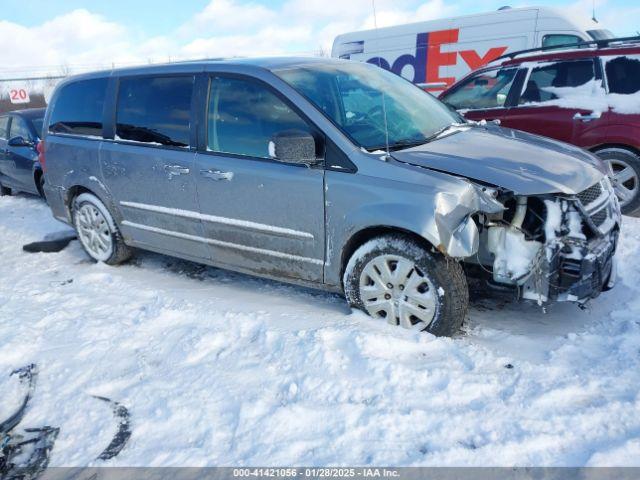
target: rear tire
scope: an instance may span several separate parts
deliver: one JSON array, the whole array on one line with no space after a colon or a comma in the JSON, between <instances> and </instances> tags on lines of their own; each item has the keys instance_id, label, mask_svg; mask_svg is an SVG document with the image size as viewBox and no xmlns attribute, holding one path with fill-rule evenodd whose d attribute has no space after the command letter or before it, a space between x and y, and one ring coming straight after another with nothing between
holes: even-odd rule
<instances>
[{"instance_id":1,"label":"rear tire","mask_svg":"<svg viewBox=\"0 0 640 480\"><path fill-rule=\"evenodd\" d=\"M132 255L132 250L125 244L121 234L110 212L100 199L91 193L82 193L73 200L72 209L73 224L81 244L86 253L96 262L103 262L110 265L117 265L129 259Z\"/></svg>"},{"instance_id":2,"label":"rear tire","mask_svg":"<svg viewBox=\"0 0 640 480\"><path fill-rule=\"evenodd\" d=\"M4 186L0 184L0 196L9 196L13 193L12 192L11 188L7 187Z\"/></svg>"},{"instance_id":3,"label":"rear tire","mask_svg":"<svg viewBox=\"0 0 640 480\"><path fill-rule=\"evenodd\" d=\"M413 238L398 234L388 234L370 240L356 250L349 261L343 277L344 293L350 305L388 323L414 329L425 330L437 336L452 336L460 330L467 312L469 295L466 277L459 262L431 252Z\"/></svg>"},{"instance_id":4,"label":"rear tire","mask_svg":"<svg viewBox=\"0 0 640 480\"><path fill-rule=\"evenodd\" d=\"M42 198L46 201L46 195L44 189L45 181L43 172L36 175L36 185L38 192Z\"/></svg>"},{"instance_id":5,"label":"rear tire","mask_svg":"<svg viewBox=\"0 0 640 480\"><path fill-rule=\"evenodd\" d=\"M613 171L612 183L623 214L636 217L640 217L640 156L633 151L622 148L614 147L602 149L594 153L603 160L608 163Z\"/></svg>"}]
</instances>

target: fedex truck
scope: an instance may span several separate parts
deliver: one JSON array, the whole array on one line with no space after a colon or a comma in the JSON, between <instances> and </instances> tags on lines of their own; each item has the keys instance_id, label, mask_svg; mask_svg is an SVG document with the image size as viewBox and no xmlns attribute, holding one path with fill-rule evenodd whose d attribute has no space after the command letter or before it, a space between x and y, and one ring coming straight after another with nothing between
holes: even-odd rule
<instances>
[{"instance_id":1,"label":"fedex truck","mask_svg":"<svg viewBox=\"0 0 640 480\"><path fill-rule=\"evenodd\" d=\"M509 52L548 46L572 44L587 40L613 38L613 34L594 20L586 18L575 18L552 8L535 7L517 8L503 7L499 11L342 34L335 39L332 50L332 57L362 61L378 65L406 78L428 90L436 92L443 90L468 73Z\"/></svg>"}]
</instances>

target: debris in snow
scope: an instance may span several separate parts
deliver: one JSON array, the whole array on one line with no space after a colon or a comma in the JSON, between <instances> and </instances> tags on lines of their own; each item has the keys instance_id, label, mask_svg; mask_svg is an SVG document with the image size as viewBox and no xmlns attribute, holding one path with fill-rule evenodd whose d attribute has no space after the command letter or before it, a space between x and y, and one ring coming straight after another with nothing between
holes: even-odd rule
<instances>
[{"instance_id":1,"label":"debris in snow","mask_svg":"<svg viewBox=\"0 0 640 480\"><path fill-rule=\"evenodd\" d=\"M23 419L30 400L34 394L37 371L35 364L31 364L15 370L9 376L17 375L21 384L27 384L27 391L19 407L15 412L0 424L0 479L37 479L47 467L52 448L59 432L58 428L47 427L37 428L27 428L21 433L15 433L14 430Z\"/></svg>"},{"instance_id":2,"label":"debris in snow","mask_svg":"<svg viewBox=\"0 0 640 480\"><path fill-rule=\"evenodd\" d=\"M28 404L34 393L37 375L37 370L35 364L31 364L15 370L11 374L11 376L16 375L19 379L21 384L26 384L27 390L21 403L17 410L5 420L0 423L0 441L2 435L7 433L14 429L21 421L25 413ZM0 445L3 443L1 440Z\"/></svg>"},{"instance_id":3,"label":"debris in snow","mask_svg":"<svg viewBox=\"0 0 640 480\"><path fill-rule=\"evenodd\" d=\"M25 252L34 253L42 252L47 253L53 253L61 251L69 245L69 243L77 238L75 232L71 232L59 238L46 239L42 241L34 242L23 245L23 249Z\"/></svg>"},{"instance_id":4,"label":"debris in snow","mask_svg":"<svg viewBox=\"0 0 640 480\"><path fill-rule=\"evenodd\" d=\"M96 458L100 460L108 460L119 454L124 447L131 436L130 419L130 414L127 408L116 402L104 397L94 396L97 399L108 403L111 405L114 416L118 421L118 426L117 431L111 442L101 454Z\"/></svg>"}]
</instances>

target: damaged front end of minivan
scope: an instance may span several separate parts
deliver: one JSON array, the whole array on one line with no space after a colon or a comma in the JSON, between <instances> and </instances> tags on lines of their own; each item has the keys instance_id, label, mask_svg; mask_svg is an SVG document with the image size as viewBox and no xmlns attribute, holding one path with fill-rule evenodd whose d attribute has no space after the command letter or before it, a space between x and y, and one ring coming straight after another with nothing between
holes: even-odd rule
<instances>
[{"instance_id":1,"label":"damaged front end of minivan","mask_svg":"<svg viewBox=\"0 0 640 480\"><path fill-rule=\"evenodd\" d=\"M497 288L516 290L518 298L535 301L541 305L558 301L585 302L613 286L616 271L614 259L621 219L618 203L609 179L605 177L592 186L574 195L561 193L534 195L518 195L500 188L482 187L470 182L464 192L456 194L441 193L436 196L435 209L435 224L440 242L438 249L449 256L462 259L471 275L475 273Z\"/></svg>"}]
</instances>

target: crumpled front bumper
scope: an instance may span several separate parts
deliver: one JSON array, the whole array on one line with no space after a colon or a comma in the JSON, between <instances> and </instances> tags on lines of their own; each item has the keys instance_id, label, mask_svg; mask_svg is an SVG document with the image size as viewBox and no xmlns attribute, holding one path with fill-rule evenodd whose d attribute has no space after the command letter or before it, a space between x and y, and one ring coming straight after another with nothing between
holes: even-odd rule
<instances>
[{"instance_id":1,"label":"crumpled front bumper","mask_svg":"<svg viewBox=\"0 0 640 480\"><path fill-rule=\"evenodd\" d=\"M614 255L617 247L618 235L617 230L613 230L606 236L590 242L580 247L582 258L575 258L575 250L570 254L564 254L561 247L553 257L549 271L553 272L549 280L549 299L557 301L575 301L581 303L596 297L603 291L611 289L615 283L617 272Z\"/></svg>"}]
</instances>

